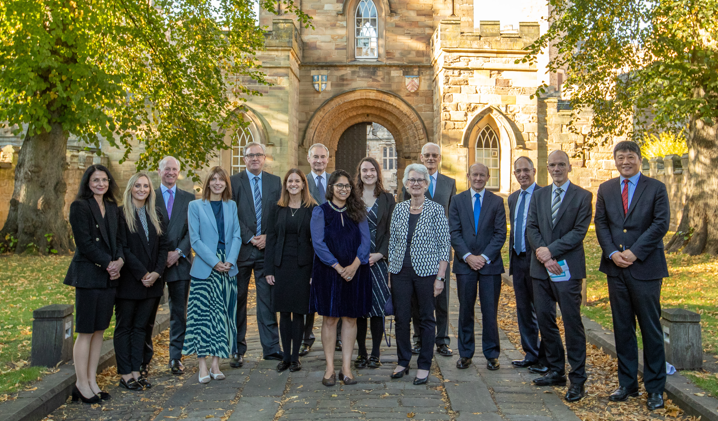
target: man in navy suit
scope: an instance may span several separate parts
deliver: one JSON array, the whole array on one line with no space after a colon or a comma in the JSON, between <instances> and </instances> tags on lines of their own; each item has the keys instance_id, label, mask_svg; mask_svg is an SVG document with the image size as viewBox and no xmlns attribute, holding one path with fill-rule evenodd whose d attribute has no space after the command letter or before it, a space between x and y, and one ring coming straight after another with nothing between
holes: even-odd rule
<instances>
[{"instance_id":1,"label":"man in navy suit","mask_svg":"<svg viewBox=\"0 0 718 421\"><path fill-rule=\"evenodd\" d=\"M641 174L641 150L635 142L621 141L614 148L615 165L621 175L600 185L597 197L595 223L597 237L603 252L600 269L607 277L618 360L619 388L609 396L609 400L616 402L638 396L638 351L635 331L637 318L643 338L644 370L644 384L648 394L647 407L652 410L664 407L663 396L666 378L664 345L660 319L661 313L660 298L662 278L669 277L662 240L669 229L670 207L665 185L661 182Z\"/></svg>"},{"instance_id":2,"label":"man in navy suit","mask_svg":"<svg viewBox=\"0 0 718 421\"><path fill-rule=\"evenodd\" d=\"M535 310L533 292L533 284L530 272L531 256L534 252L526 240L526 224L532 195L541 188L535 182L536 169L532 160L524 155L514 160L514 174L521 188L513 193L508 198L509 211L511 228L509 240L509 253L510 259L509 274L513 276L513 285L516 301L517 316L522 348L525 353L524 359L512 361L513 365L517 367L528 367L530 371L544 375L549 370L545 365L545 356L540 344L538 323Z\"/></svg>"},{"instance_id":3,"label":"man in navy suit","mask_svg":"<svg viewBox=\"0 0 718 421\"><path fill-rule=\"evenodd\" d=\"M458 296L460 304L459 319L459 348L460 357L456 365L460 370L470 367L475 350L474 329L474 309L478 291L482 315L482 346L488 370L496 370L500 367L498 359L500 350L497 315L501 284L501 275L504 271L501 250L506 239L506 215L502 198L484 188L490 176L488 168L483 163L475 163L469 169L468 177L472 188L454 197L450 205L449 218L452 245L455 251L453 271L456 275Z\"/></svg>"}]
</instances>

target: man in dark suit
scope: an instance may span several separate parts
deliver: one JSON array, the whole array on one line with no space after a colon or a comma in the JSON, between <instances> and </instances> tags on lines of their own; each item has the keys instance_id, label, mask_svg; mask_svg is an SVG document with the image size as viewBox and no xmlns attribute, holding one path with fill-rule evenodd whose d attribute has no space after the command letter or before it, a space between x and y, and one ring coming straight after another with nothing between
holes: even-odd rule
<instances>
[{"instance_id":1,"label":"man in dark suit","mask_svg":"<svg viewBox=\"0 0 718 421\"><path fill-rule=\"evenodd\" d=\"M280 350L277 319L272 304L272 287L266 282L264 274L264 253L267 226L266 221L272 207L276 205L281 193L282 185L281 178L263 171L265 160L265 146L259 143L253 142L246 145L244 149L244 160L246 169L230 178L233 200L236 202L242 237L242 243L237 262L238 271L237 281L238 285L237 328L238 354L233 355L229 366L240 367L245 363L243 356L246 351L247 307L248 286L253 271L256 290L256 310L258 327L264 358L268 360L282 360L282 354Z\"/></svg>"},{"instance_id":2,"label":"man in dark suit","mask_svg":"<svg viewBox=\"0 0 718 421\"><path fill-rule=\"evenodd\" d=\"M635 328L638 320L643 339L644 367L644 384L648 394L647 408L653 410L664 407L663 396L666 378L665 355L662 330L660 322L661 311L660 298L662 278L669 277L662 240L669 229L670 207L665 185L661 182L641 174L640 170L642 161L640 148L635 142L621 141L614 148L615 165L621 176L605 182L598 187L595 221L596 234L603 252L599 270L607 275L618 361L619 388L608 397L611 402L624 401L631 397L638 396L638 352Z\"/></svg>"},{"instance_id":3,"label":"man in dark suit","mask_svg":"<svg viewBox=\"0 0 718 421\"><path fill-rule=\"evenodd\" d=\"M457 282L457 290L460 303L459 318L459 351L460 357L456 364L458 369L465 369L470 366L475 351L474 326L474 310L478 291L482 316L482 346L488 370L496 370L500 367L498 359L500 353L499 334L497 316L501 285L501 275L504 271L501 250L506 239L506 215L502 198L485 189L486 184L490 177L488 168L483 163L475 163L469 169L468 177L471 187L454 198L450 206L449 219L452 245L455 251L454 266Z\"/></svg>"},{"instance_id":4,"label":"man in dark suit","mask_svg":"<svg viewBox=\"0 0 718 421\"><path fill-rule=\"evenodd\" d=\"M586 277L585 258L583 243L592 217L592 194L569 181L568 177L571 167L568 155L563 150L555 150L548 157L548 169L553 181L552 185L536 191L530 205L526 234L530 247L536 251L532 254L530 271L533 281L535 306L542 340L545 348L549 371L543 376L532 381L538 386L561 385L566 384L565 367L565 353L571 366L569 376L571 383L565 396L566 401L574 402L584 398L586 375L585 369L586 351L585 333L580 314L582 279ZM560 308L565 329L566 350L564 350L555 316L556 302ZM567 267L566 273L561 269Z\"/></svg>"},{"instance_id":5,"label":"man in dark suit","mask_svg":"<svg viewBox=\"0 0 718 421\"><path fill-rule=\"evenodd\" d=\"M166 267L162 276L168 288L170 316L170 366L172 374L178 375L183 374L182 351L186 328L187 304L190 285L190 272L192 261L192 255L187 222L187 209L190 202L195 199L194 194L179 189L176 184L181 169L179 161L175 157L167 156L160 161L158 171L161 181L160 187L155 190L156 198L156 208L161 213L166 231L165 236L169 244ZM143 361L146 369L153 355L152 334L159 298L146 330L145 349Z\"/></svg>"},{"instance_id":6,"label":"man in dark suit","mask_svg":"<svg viewBox=\"0 0 718 421\"><path fill-rule=\"evenodd\" d=\"M430 183L425 195L429 199L442 205L448 218L450 202L456 194L456 184L455 180L438 172L441 161L441 151L439 145L435 143L426 143L422 148L420 159L422 163L428 170L430 177ZM450 344L448 321L449 295L448 286L435 298L436 336L435 342L437 347L437 354L448 357L453 355ZM415 302L412 306L412 318L414 329L414 345L411 353L419 354L421 346L420 321L418 306ZM403 200L409 200L411 195L402 187ZM450 262L445 273L451 273Z\"/></svg>"},{"instance_id":7,"label":"man in dark suit","mask_svg":"<svg viewBox=\"0 0 718 421\"><path fill-rule=\"evenodd\" d=\"M512 365L519 367L528 367L530 371L544 375L549 370L545 365L545 356L539 340L539 328L534 305L533 286L530 270L531 257L534 252L526 240L526 224L532 195L540 188L535 182L536 169L532 160L524 156L520 156L514 162L514 174L521 188L512 193L508 198L510 221L511 228L509 240L509 253L510 261L509 274L513 276L513 286L515 295L517 316L522 348L525 353L524 359L512 361Z\"/></svg>"}]
</instances>

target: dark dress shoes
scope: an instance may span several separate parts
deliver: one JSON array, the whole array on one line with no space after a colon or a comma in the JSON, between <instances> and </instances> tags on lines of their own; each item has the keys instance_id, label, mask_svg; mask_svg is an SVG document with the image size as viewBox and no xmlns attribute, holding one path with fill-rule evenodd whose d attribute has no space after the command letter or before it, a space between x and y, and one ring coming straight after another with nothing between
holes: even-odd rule
<instances>
[{"instance_id":1,"label":"dark dress shoes","mask_svg":"<svg viewBox=\"0 0 718 421\"><path fill-rule=\"evenodd\" d=\"M375 356L371 355L373 356L370 356L367 364L367 367L372 368L378 368L382 366L382 364L379 357Z\"/></svg>"},{"instance_id":2,"label":"dark dress shoes","mask_svg":"<svg viewBox=\"0 0 718 421\"><path fill-rule=\"evenodd\" d=\"M334 386L336 383L336 374L333 373L331 377L327 379L328 378L323 378L322 380L322 384L328 387Z\"/></svg>"},{"instance_id":3,"label":"dark dress shoes","mask_svg":"<svg viewBox=\"0 0 718 421\"><path fill-rule=\"evenodd\" d=\"M622 402L626 401L630 397L636 397L639 395L638 388L632 389L628 389L624 387L619 387L609 396L609 400L613 402Z\"/></svg>"},{"instance_id":4,"label":"dark dress shoes","mask_svg":"<svg viewBox=\"0 0 718 421\"><path fill-rule=\"evenodd\" d=\"M139 372L141 376L146 377L148 376L149 372L149 365L147 364L141 364Z\"/></svg>"},{"instance_id":5,"label":"dark dress shoes","mask_svg":"<svg viewBox=\"0 0 718 421\"><path fill-rule=\"evenodd\" d=\"M569 387L564 399L568 402L576 402L582 399L585 395L585 388L584 383L576 384L572 383Z\"/></svg>"},{"instance_id":6,"label":"dark dress shoes","mask_svg":"<svg viewBox=\"0 0 718 421\"><path fill-rule=\"evenodd\" d=\"M412 347L412 354L416 355L420 354L421 348L421 344L418 343L414 343Z\"/></svg>"},{"instance_id":7,"label":"dark dress shoes","mask_svg":"<svg viewBox=\"0 0 718 421\"><path fill-rule=\"evenodd\" d=\"M529 371L533 373L540 374L542 375L548 373L549 369L545 366L540 363L536 363L528 368Z\"/></svg>"},{"instance_id":8,"label":"dark dress shoes","mask_svg":"<svg viewBox=\"0 0 718 421\"><path fill-rule=\"evenodd\" d=\"M348 377L349 376L344 375L342 371L339 372L339 377L343 384L346 385L353 385L357 384L357 383L356 379Z\"/></svg>"},{"instance_id":9,"label":"dark dress shoes","mask_svg":"<svg viewBox=\"0 0 718 421\"><path fill-rule=\"evenodd\" d=\"M284 357L282 353L280 352L277 352L263 356L264 360L273 360L282 361Z\"/></svg>"},{"instance_id":10,"label":"dark dress shoes","mask_svg":"<svg viewBox=\"0 0 718 421\"><path fill-rule=\"evenodd\" d=\"M423 378L414 377L413 384L416 385L422 385L427 383L428 381L429 374L427 374L427 376Z\"/></svg>"},{"instance_id":11,"label":"dark dress shoes","mask_svg":"<svg viewBox=\"0 0 718 421\"><path fill-rule=\"evenodd\" d=\"M181 360L176 360L174 359L170 361L171 374L176 375L180 375L184 373L182 365L180 361Z\"/></svg>"},{"instance_id":12,"label":"dark dress shoes","mask_svg":"<svg viewBox=\"0 0 718 421\"><path fill-rule=\"evenodd\" d=\"M402 370L398 372L394 372L389 376L393 379L399 379L403 377L404 375L408 375L409 373L409 368L410 368L407 364L407 367Z\"/></svg>"},{"instance_id":13,"label":"dark dress shoes","mask_svg":"<svg viewBox=\"0 0 718 421\"><path fill-rule=\"evenodd\" d=\"M486 366L488 370L493 370L491 371L497 370L500 368L500 364L498 360L499 359L493 358L491 359L487 359L487 364Z\"/></svg>"},{"instance_id":14,"label":"dark dress shoes","mask_svg":"<svg viewBox=\"0 0 718 421\"><path fill-rule=\"evenodd\" d=\"M297 361L293 361L295 362L291 362L289 369L290 372L295 372L301 370L302 366L301 362Z\"/></svg>"},{"instance_id":15,"label":"dark dress shoes","mask_svg":"<svg viewBox=\"0 0 718 421\"><path fill-rule=\"evenodd\" d=\"M230 367L235 368L240 368L242 367L244 363L244 359L242 354L232 354L231 360L230 363Z\"/></svg>"},{"instance_id":16,"label":"dark dress shoes","mask_svg":"<svg viewBox=\"0 0 718 421\"><path fill-rule=\"evenodd\" d=\"M342 351L342 341L337 339L335 347L335 351Z\"/></svg>"},{"instance_id":17,"label":"dark dress shoes","mask_svg":"<svg viewBox=\"0 0 718 421\"><path fill-rule=\"evenodd\" d=\"M459 359L456 364L456 367L460 369L465 369L469 367L472 363L472 359L470 358L463 358L463 357Z\"/></svg>"},{"instance_id":18,"label":"dark dress shoes","mask_svg":"<svg viewBox=\"0 0 718 421\"><path fill-rule=\"evenodd\" d=\"M564 374L560 374L554 371L550 371L541 377L536 378L532 381L535 385L540 386L545 386L566 385L566 378Z\"/></svg>"},{"instance_id":19,"label":"dark dress shoes","mask_svg":"<svg viewBox=\"0 0 718 421\"><path fill-rule=\"evenodd\" d=\"M445 344L441 344L437 346L437 353L442 356L449 357L453 355L453 351Z\"/></svg>"},{"instance_id":20,"label":"dark dress shoes","mask_svg":"<svg viewBox=\"0 0 718 421\"><path fill-rule=\"evenodd\" d=\"M362 369L367 367L367 357L363 355L358 355L358 356L354 362L354 366L358 369Z\"/></svg>"},{"instance_id":21,"label":"dark dress shoes","mask_svg":"<svg viewBox=\"0 0 718 421\"><path fill-rule=\"evenodd\" d=\"M662 393L648 393L647 400L647 408L652 411L660 408L664 408L664 402Z\"/></svg>"},{"instance_id":22,"label":"dark dress shoes","mask_svg":"<svg viewBox=\"0 0 718 421\"><path fill-rule=\"evenodd\" d=\"M527 368L529 367L538 364L534 361L530 361L526 359L522 359L524 360L516 360L512 361L512 365L516 367L523 368Z\"/></svg>"},{"instance_id":23,"label":"dark dress shoes","mask_svg":"<svg viewBox=\"0 0 718 421\"><path fill-rule=\"evenodd\" d=\"M123 379L120 379L119 386L125 388L129 390L143 390L143 386L136 380L132 377L131 379L127 381Z\"/></svg>"},{"instance_id":24,"label":"dark dress shoes","mask_svg":"<svg viewBox=\"0 0 718 421\"><path fill-rule=\"evenodd\" d=\"M144 389L148 389L152 388L152 385L148 378L144 376L141 376L137 381Z\"/></svg>"},{"instance_id":25,"label":"dark dress shoes","mask_svg":"<svg viewBox=\"0 0 718 421\"><path fill-rule=\"evenodd\" d=\"M290 368L291 363L287 361L281 361L277 366L276 368L277 372L282 372Z\"/></svg>"},{"instance_id":26,"label":"dark dress shoes","mask_svg":"<svg viewBox=\"0 0 718 421\"><path fill-rule=\"evenodd\" d=\"M80 401L84 403L93 404L100 403L101 399L99 395L94 395L93 394L91 398L85 398L76 386L73 387L72 396L72 400L73 402Z\"/></svg>"},{"instance_id":27,"label":"dark dress shoes","mask_svg":"<svg viewBox=\"0 0 718 421\"><path fill-rule=\"evenodd\" d=\"M298 355L301 356L306 356L310 351L311 347L305 344L302 344Z\"/></svg>"},{"instance_id":28,"label":"dark dress shoes","mask_svg":"<svg viewBox=\"0 0 718 421\"><path fill-rule=\"evenodd\" d=\"M106 401L104 400L109 400L111 399L111 395L109 393L102 391L96 395L99 396L101 400Z\"/></svg>"}]
</instances>

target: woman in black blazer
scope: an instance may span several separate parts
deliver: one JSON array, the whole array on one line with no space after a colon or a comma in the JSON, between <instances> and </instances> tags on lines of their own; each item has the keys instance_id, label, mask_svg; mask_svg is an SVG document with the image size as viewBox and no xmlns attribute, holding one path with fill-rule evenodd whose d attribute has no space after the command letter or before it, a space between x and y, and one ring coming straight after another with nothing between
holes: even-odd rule
<instances>
[{"instance_id":1,"label":"woman in black blazer","mask_svg":"<svg viewBox=\"0 0 718 421\"><path fill-rule=\"evenodd\" d=\"M71 205L69 218L73 233L76 249L63 284L74 286L76 291L75 306L76 323L75 330L78 335L74 345L73 356L77 380L72 395L74 401L81 400L86 403L97 403L102 399L109 399L109 394L101 391L96 381L96 374L103 341L103 334L110 324L120 272L124 262L122 233L118 229L117 185L107 168L102 165L96 164L87 168L80 182L79 190L75 200Z\"/></svg>"},{"instance_id":2,"label":"woman in black blazer","mask_svg":"<svg viewBox=\"0 0 718 421\"><path fill-rule=\"evenodd\" d=\"M117 372L121 375L120 386L130 390L140 390L153 387L148 379L140 374L140 367L143 361L143 352L145 344L145 330L151 316L158 298L163 294L164 283L161 276L164 271L168 252L168 245L160 213L155 209L156 195L148 174L140 171L131 177L124 192L123 199L124 206L120 209L120 229L123 233L126 264L122 269L116 299L116 327L114 335L114 342L117 364Z\"/></svg>"},{"instance_id":3,"label":"woman in black blazer","mask_svg":"<svg viewBox=\"0 0 718 421\"><path fill-rule=\"evenodd\" d=\"M316 203L310 194L306 177L300 169L290 169L285 175L280 199L269 213L265 256L265 271L267 284L273 285L272 296L274 311L280 312L279 328L283 351L283 361L278 364L277 371L281 372L288 369L292 372L300 370L299 351L302 342L304 329L304 317L309 311L310 286L314 254L310 226L312 212Z\"/></svg>"},{"instance_id":4,"label":"woman in black blazer","mask_svg":"<svg viewBox=\"0 0 718 421\"><path fill-rule=\"evenodd\" d=\"M367 367L378 368L382 365L380 361L380 346L384 331L385 306L387 301L391 298L387 263L389 240L389 227L391 218L395 205L395 200L392 194L388 193L383 186L383 178L381 168L378 162L372 157L366 157L359 162L356 173L356 184L367 210L367 215L371 236L371 244L369 261L372 278L372 306L368 316L357 319L357 341L359 349L357 358L354 363L357 370ZM370 327L372 336L372 347L371 356L367 354L366 341L368 323Z\"/></svg>"}]
</instances>

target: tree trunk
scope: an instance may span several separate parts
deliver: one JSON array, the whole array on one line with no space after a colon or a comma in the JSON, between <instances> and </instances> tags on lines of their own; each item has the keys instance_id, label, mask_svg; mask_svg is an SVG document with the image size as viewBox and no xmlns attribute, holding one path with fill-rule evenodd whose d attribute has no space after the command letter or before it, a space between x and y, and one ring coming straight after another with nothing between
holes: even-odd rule
<instances>
[{"instance_id":1,"label":"tree trunk","mask_svg":"<svg viewBox=\"0 0 718 421\"><path fill-rule=\"evenodd\" d=\"M682 217L677 232L667 245L667 252L677 252L681 250L688 255L697 255L703 253L718 254L718 135L718 127L715 121L712 127L697 118L693 118L690 122L687 139L687 145L689 150L687 195Z\"/></svg>"},{"instance_id":2,"label":"tree trunk","mask_svg":"<svg viewBox=\"0 0 718 421\"><path fill-rule=\"evenodd\" d=\"M9 234L17 239L16 253L36 250L46 255L51 247L59 253L66 253L74 249L70 239L70 227L64 215L65 195L67 188L63 175L66 164L66 153L68 134L62 130L61 124L50 124L50 131L31 136L27 134L19 153L15 173L14 190L7 219L1 233L3 239ZM52 234L52 243L48 242L45 234Z\"/></svg>"}]
</instances>

